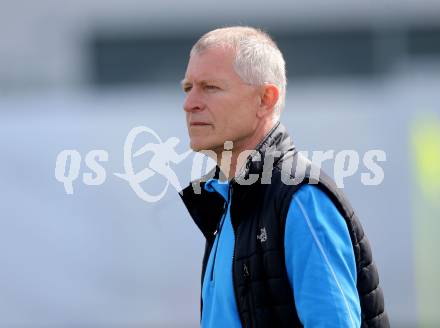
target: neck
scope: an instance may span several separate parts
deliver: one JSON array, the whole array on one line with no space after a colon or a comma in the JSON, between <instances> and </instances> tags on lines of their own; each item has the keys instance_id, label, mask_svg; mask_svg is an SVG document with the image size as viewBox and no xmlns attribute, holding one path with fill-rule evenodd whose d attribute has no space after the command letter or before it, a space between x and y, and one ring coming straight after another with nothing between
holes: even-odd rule
<instances>
[{"instance_id":1,"label":"neck","mask_svg":"<svg viewBox=\"0 0 440 328\"><path fill-rule=\"evenodd\" d=\"M225 149L220 152L216 152L217 154L217 164L225 177L230 181L231 179L235 177L242 167L244 166L249 155L263 139L271 129L275 123L272 122L268 122L254 132L250 137L243 140L234 141L232 150Z\"/></svg>"}]
</instances>

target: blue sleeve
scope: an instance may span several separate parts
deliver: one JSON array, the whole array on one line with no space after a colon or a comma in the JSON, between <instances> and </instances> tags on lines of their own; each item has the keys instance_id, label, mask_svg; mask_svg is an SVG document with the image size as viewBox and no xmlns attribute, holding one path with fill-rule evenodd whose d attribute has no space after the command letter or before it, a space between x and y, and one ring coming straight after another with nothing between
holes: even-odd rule
<instances>
[{"instance_id":1,"label":"blue sleeve","mask_svg":"<svg viewBox=\"0 0 440 328\"><path fill-rule=\"evenodd\" d=\"M294 292L295 304L300 319L305 328L328 327L360 327L361 315L359 298L356 286L356 267L353 249L348 230L344 219L327 195L317 187L312 185L304 185L293 196L286 221L285 238L285 261L289 280Z\"/></svg>"}]
</instances>

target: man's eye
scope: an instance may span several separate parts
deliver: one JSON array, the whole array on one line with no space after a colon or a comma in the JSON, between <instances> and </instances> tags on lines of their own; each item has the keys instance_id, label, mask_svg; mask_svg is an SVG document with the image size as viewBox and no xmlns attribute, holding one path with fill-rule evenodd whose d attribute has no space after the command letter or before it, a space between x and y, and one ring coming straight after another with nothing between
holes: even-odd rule
<instances>
[{"instance_id":1,"label":"man's eye","mask_svg":"<svg viewBox=\"0 0 440 328\"><path fill-rule=\"evenodd\" d=\"M191 87L189 86L187 86L183 88L183 90L186 94L187 93L191 90Z\"/></svg>"},{"instance_id":2,"label":"man's eye","mask_svg":"<svg viewBox=\"0 0 440 328\"><path fill-rule=\"evenodd\" d=\"M207 85L206 84L205 89L209 90L213 90L218 89L218 87L213 85Z\"/></svg>"}]
</instances>

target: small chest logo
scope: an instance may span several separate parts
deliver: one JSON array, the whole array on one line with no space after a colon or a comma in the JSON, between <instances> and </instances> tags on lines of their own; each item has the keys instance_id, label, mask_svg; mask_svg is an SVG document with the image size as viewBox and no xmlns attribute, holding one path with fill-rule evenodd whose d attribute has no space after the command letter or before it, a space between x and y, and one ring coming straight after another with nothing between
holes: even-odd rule
<instances>
[{"instance_id":1,"label":"small chest logo","mask_svg":"<svg viewBox=\"0 0 440 328\"><path fill-rule=\"evenodd\" d=\"M257 235L257 239L260 240L261 243L263 243L267 241L267 232L265 227L264 227L260 229L260 233L261 234Z\"/></svg>"}]
</instances>

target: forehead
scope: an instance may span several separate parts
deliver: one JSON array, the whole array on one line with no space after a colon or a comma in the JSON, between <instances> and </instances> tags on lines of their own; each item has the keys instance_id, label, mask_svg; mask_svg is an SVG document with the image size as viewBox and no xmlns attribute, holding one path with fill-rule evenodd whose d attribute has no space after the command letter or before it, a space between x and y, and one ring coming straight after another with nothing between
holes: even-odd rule
<instances>
[{"instance_id":1,"label":"forehead","mask_svg":"<svg viewBox=\"0 0 440 328\"><path fill-rule=\"evenodd\" d=\"M234 60L233 51L227 48L214 47L195 54L190 57L185 76L185 81L200 80L222 80L238 78L238 76L233 67Z\"/></svg>"}]
</instances>

